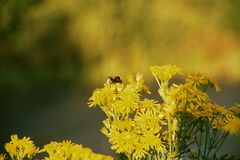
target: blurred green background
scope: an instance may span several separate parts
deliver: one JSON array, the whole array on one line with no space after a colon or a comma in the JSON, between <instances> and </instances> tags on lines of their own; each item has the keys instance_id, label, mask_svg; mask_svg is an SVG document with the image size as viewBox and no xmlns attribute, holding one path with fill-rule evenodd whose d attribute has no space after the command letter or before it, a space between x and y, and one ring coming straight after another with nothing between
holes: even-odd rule
<instances>
[{"instance_id":1,"label":"blurred green background","mask_svg":"<svg viewBox=\"0 0 240 160\"><path fill-rule=\"evenodd\" d=\"M231 106L236 102L240 103L240 16L239 12L240 0L221 1L217 0L182 0L178 1L168 0L107 0L103 1L93 0L0 0L0 93L1 99L0 103L1 111L0 147L2 152L4 143L8 141L11 134L16 133L22 136L30 136L39 147L53 140L68 139L92 148L95 152L111 154L107 140L100 132L104 115L99 109L88 109L86 103L94 88L101 87L109 75L120 75L124 80L127 75L138 72L144 73L147 83L152 86L153 80L150 74L149 67L153 65L177 64L187 72L196 71L206 73L219 81L224 91L218 95L211 93L213 100L220 104ZM223 151L238 154L240 150L240 142L239 137L229 137Z\"/></svg>"}]
</instances>

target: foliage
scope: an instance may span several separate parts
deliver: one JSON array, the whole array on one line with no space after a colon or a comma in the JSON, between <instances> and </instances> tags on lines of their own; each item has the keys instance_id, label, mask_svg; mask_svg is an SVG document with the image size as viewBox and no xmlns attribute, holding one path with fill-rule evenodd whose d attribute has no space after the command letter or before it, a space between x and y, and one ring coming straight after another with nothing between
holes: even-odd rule
<instances>
[{"instance_id":1,"label":"foliage","mask_svg":"<svg viewBox=\"0 0 240 160\"><path fill-rule=\"evenodd\" d=\"M5 148L6 150L9 154L12 160L31 160L36 154L39 155L43 154L45 151L48 155L49 156L43 158L43 160L113 160L112 156L107 156L100 154L93 153L93 152L90 148L86 148L79 144L75 144L70 141L56 142L54 141L47 144L41 150L35 146L29 137L24 137L20 140L17 135L13 135L11 136L11 140L10 142L5 144ZM0 160L5 160L6 156L2 154L0 156Z\"/></svg>"},{"instance_id":2,"label":"foliage","mask_svg":"<svg viewBox=\"0 0 240 160\"><path fill-rule=\"evenodd\" d=\"M170 63L178 64L187 68L209 73L221 78L228 78L231 80L240 80L239 69L240 67L238 62L240 49L239 44L240 40L239 23L239 9L240 3L236 0L221 1L215 0L209 1L205 0L197 2L193 0L173 1L169 1L155 0L151 1L135 0L128 1L110 0L105 1L91 0L70 0L66 1L48 0L27 0L23 1L15 0L0 0L0 50L1 54L0 63L0 74L4 77L0 79L0 87L17 87L21 86L26 87L33 84L55 84L74 81L82 84L82 77L87 77L88 82L99 82L95 77L105 77L108 72L112 74L117 72L124 75L140 69L142 73L147 72L146 68L151 65L159 62L159 58L163 64ZM88 76L81 76L87 72ZM122 61L127 65L122 65ZM128 68L129 64L133 67Z\"/></svg>"},{"instance_id":3,"label":"foliage","mask_svg":"<svg viewBox=\"0 0 240 160\"><path fill-rule=\"evenodd\" d=\"M128 77L128 84L108 82L101 88L95 90L89 100L89 107L99 106L107 117L103 122L104 126L101 131L109 138L109 142L112 144L111 148L118 154L119 159L139 160L182 159L188 158L194 160L208 160L227 159L226 155L218 157L217 153L229 133L234 134L240 133L239 104L233 107L228 109L222 106L212 103L207 93L207 89L214 88L218 93L221 90L218 84L213 80L200 73L188 75L184 83L179 84L171 83L170 80L177 74L181 74L181 69L174 65L169 65L165 66L155 66L151 67L151 71L157 82L159 87L158 92L163 102L159 102L153 99L144 98L144 93L150 92L145 85L143 75L138 73L134 80L133 76Z\"/></svg>"}]
</instances>

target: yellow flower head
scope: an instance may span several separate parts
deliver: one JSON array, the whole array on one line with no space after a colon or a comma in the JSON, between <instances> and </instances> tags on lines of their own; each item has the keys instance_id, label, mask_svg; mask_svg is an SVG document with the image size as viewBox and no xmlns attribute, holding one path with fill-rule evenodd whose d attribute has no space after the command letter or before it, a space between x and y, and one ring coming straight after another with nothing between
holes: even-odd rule
<instances>
[{"instance_id":1,"label":"yellow flower head","mask_svg":"<svg viewBox=\"0 0 240 160\"><path fill-rule=\"evenodd\" d=\"M222 119L220 118L215 118L213 121L213 128L222 129L225 124L224 123Z\"/></svg>"},{"instance_id":2,"label":"yellow flower head","mask_svg":"<svg viewBox=\"0 0 240 160\"><path fill-rule=\"evenodd\" d=\"M204 86L209 87L211 87L209 88L214 87L217 93L221 91L221 89L215 80L212 79L205 76L204 74L200 73L191 73L193 74L189 74L187 80L186 78L186 82L191 84L195 87Z\"/></svg>"},{"instance_id":3,"label":"yellow flower head","mask_svg":"<svg viewBox=\"0 0 240 160\"><path fill-rule=\"evenodd\" d=\"M229 108L229 110L233 112L237 117L240 117L240 104L236 103L238 104L236 104L232 107Z\"/></svg>"},{"instance_id":4,"label":"yellow flower head","mask_svg":"<svg viewBox=\"0 0 240 160\"><path fill-rule=\"evenodd\" d=\"M151 71L154 77L155 75L159 80L164 81L169 81L172 77L178 73L180 73L181 69L182 68L180 68L175 65L168 65L164 66L155 66L151 67Z\"/></svg>"},{"instance_id":5,"label":"yellow flower head","mask_svg":"<svg viewBox=\"0 0 240 160\"><path fill-rule=\"evenodd\" d=\"M202 85L206 85L208 82L205 77L202 73L191 73L193 74L189 74L187 80L186 78L186 82L192 83L194 87Z\"/></svg>"},{"instance_id":6,"label":"yellow flower head","mask_svg":"<svg viewBox=\"0 0 240 160\"><path fill-rule=\"evenodd\" d=\"M225 120L225 124L226 123L224 127L223 125L223 130L232 134L239 134L240 132L240 119L234 116L227 116Z\"/></svg>"},{"instance_id":7,"label":"yellow flower head","mask_svg":"<svg viewBox=\"0 0 240 160\"><path fill-rule=\"evenodd\" d=\"M113 87L112 88L110 84L106 84L104 88L100 89L96 89L93 93L93 94L89 99L89 106L92 107L99 105L99 106L103 106L107 105L112 102L114 97L116 93L115 89Z\"/></svg>"},{"instance_id":8,"label":"yellow flower head","mask_svg":"<svg viewBox=\"0 0 240 160\"><path fill-rule=\"evenodd\" d=\"M39 152L39 149L35 147L35 146L32 141L31 141L29 137L28 138L24 137L21 139L20 140L16 134L11 136L11 140L10 142L5 144L5 148L6 150L10 155L12 159L18 159L20 160L27 157L28 158L32 158L35 154Z\"/></svg>"},{"instance_id":9,"label":"yellow flower head","mask_svg":"<svg viewBox=\"0 0 240 160\"><path fill-rule=\"evenodd\" d=\"M216 111L216 114L223 115L234 115L234 112L228 109L223 106L218 105L214 104L216 105L211 104L211 105L213 109L215 113Z\"/></svg>"}]
</instances>

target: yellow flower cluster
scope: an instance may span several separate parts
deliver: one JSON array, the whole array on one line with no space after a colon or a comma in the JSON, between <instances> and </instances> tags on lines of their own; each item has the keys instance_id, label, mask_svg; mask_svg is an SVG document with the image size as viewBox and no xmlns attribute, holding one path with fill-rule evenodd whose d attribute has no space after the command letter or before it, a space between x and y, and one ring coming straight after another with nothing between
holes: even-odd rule
<instances>
[{"instance_id":1,"label":"yellow flower cluster","mask_svg":"<svg viewBox=\"0 0 240 160\"><path fill-rule=\"evenodd\" d=\"M142 74L137 74L135 78L129 75L127 84L123 84L121 80L105 83L103 88L95 89L89 100L89 107L99 106L107 116L103 122L105 126L100 130L109 138L109 142L112 144L111 148L115 150L120 160L141 160L145 159L158 160L166 160L185 159L187 156L190 160L201 159L216 159L216 155L216 154L229 133L236 134L240 134L240 104L227 108L213 103L207 94L207 90L214 87L217 92L221 91L219 85L213 80L200 73L188 75L184 83L178 84L170 83L171 78L182 70L178 67L171 64L166 66L155 66L150 68L159 86L158 92L162 102L152 99L146 97L145 93L151 94L148 88L144 85L144 79ZM112 157L94 153L90 148L84 148L82 145L73 143L71 141L55 142L51 142L40 149L36 147L29 137L24 137L20 140L17 135L12 135L10 142L5 144L5 148L12 160L19 160L32 159L36 154L45 153L43 160L113 160ZM0 160L5 160L7 156L0 154ZM224 156L220 156L217 159L224 159Z\"/></svg>"},{"instance_id":2,"label":"yellow flower cluster","mask_svg":"<svg viewBox=\"0 0 240 160\"><path fill-rule=\"evenodd\" d=\"M164 141L166 141L162 138L165 133L163 127L165 125L163 112L161 112L162 106L157 103L157 101L151 100L146 98L142 100L140 100L141 93L144 91L144 84L143 75L137 74L135 81L131 75L128 79L130 83L125 86L119 83L111 84L105 84L103 89L98 89L94 91L89 104L91 107L94 106L99 105L106 114L108 118L104 122L105 127L101 129L105 135L109 137L109 141L113 144L112 149L116 150L117 153L125 153L129 157L142 158L146 156L150 150L156 150L158 154L165 152Z\"/></svg>"},{"instance_id":3,"label":"yellow flower cluster","mask_svg":"<svg viewBox=\"0 0 240 160\"><path fill-rule=\"evenodd\" d=\"M6 150L9 154L12 160L19 160L32 159L36 154L46 152L49 156L42 159L45 160L112 160L114 159L110 156L106 156L101 154L97 154L95 153L89 148L82 147L82 145L72 143L71 141L56 142L52 142L49 144L45 145L43 149L39 150L39 148L35 147L35 146L28 136L28 138L24 137L20 140L16 134L11 136L11 140L10 142L5 144L5 148ZM0 156L0 160L4 160L6 159L5 155L1 154Z\"/></svg>"},{"instance_id":4,"label":"yellow flower cluster","mask_svg":"<svg viewBox=\"0 0 240 160\"><path fill-rule=\"evenodd\" d=\"M20 160L26 158L32 158L35 154L39 152L39 150L33 143L29 138L24 137L21 139L20 140L16 134L11 136L11 142L5 144L5 148L6 150L10 155L13 160Z\"/></svg>"},{"instance_id":5,"label":"yellow flower cluster","mask_svg":"<svg viewBox=\"0 0 240 160\"><path fill-rule=\"evenodd\" d=\"M210 99L205 91L210 87L214 87L218 93L221 90L217 83L213 80L207 78L202 74L197 73L197 74L190 74L186 80L186 83L178 85L175 84L168 89L170 100L173 104L174 108L171 111L171 113L177 112L181 112L186 111L193 115L195 118L206 117L211 121L213 121L213 127L224 130L224 131L236 134L240 132L240 120L237 115L238 111L240 108L239 104L228 109L222 106L216 104L212 104ZM170 103L169 101L164 103Z\"/></svg>"},{"instance_id":6,"label":"yellow flower cluster","mask_svg":"<svg viewBox=\"0 0 240 160\"><path fill-rule=\"evenodd\" d=\"M174 65L168 65L164 66L154 66L150 68L153 75L154 76L155 76L160 80L163 82L169 81L172 77L178 73L182 72L181 71L181 68L178 67Z\"/></svg>"},{"instance_id":7,"label":"yellow flower cluster","mask_svg":"<svg viewBox=\"0 0 240 160\"><path fill-rule=\"evenodd\" d=\"M196 118L202 117L206 117L215 122L214 127L225 130L226 132L235 133L235 134L240 133L240 120L237 116L240 112L240 107L238 104L230 109L226 109L224 106L220 106L216 104L212 104L211 101L206 92L208 88L214 87L217 90L215 91L220 93L221 89L217 83L212 79L208 78L201 73L193 73L188 75L185 83L180 85L174 84L169 87L164 84L165 83L160 83L160 87L159 92L163 99L165 104L165 111L173 115L177 112L181 112L186 111L192 114ZM151 69L154 76L161 81L169 81L172 77L172 76L182 70L177 67L169 65L161 67L159 66L152 67ZM167 72L169 72L169 76L166 76Z\"/></svg>"},{"instance_id":8,"label":"yellow flower cluster","mask_svg":"<svg viewBox=\"0 0 240 160\"><path fill-rule=\"evenodd\" d=\"M90 148L83 148L82 145L72 143L71 141L64 141L60 143L58 142L52 142L49 144L45 145L43 150L47 152L49 155L49 157L45 157L44 160L112 160L114 159L110 156L106 156L99 154L94 154Z\"/></svg>"},{"instance_id":9,"label":"yellow flower cluster","mask_svg":"<svg viewBox=\"0 0 240 160\"><path fill-rule=\"evenodd\" d=\"M128 159L135 160L139 160L144 158L157 159L171 159L185 157L181 154L186 153L187 148L192 148L191 144L195 144L199 147L199 151L205 153L195 153L205 158L213 156L216 150L213 149L220 148L215 143L218 139L210 134L226 135L225 133L240 133L240 120L237 115L239 115L240 107L236 106L229 109L212 103L207 93L207 89L214 87L218 93L221 90L217 83L213 80L201 74L190 74L186 79L185 83L179 84L172 84L168 81L175 75L180 73L181 69L174 65L169 65L165 66L154 66L150 68L159 86L158 92L164 103L160 103L155 100L144 98L143 94L146 88L142 74L137 74L135 80L132 76L128 78L128 84L117 83L106 83L103 88L95 90L89 100L89 107L99 106L108 117L103 121L104 125L101 131L108 137L113 149L120 155L124 154ZM204 144L196 138L203 139L203 132L209 135L209 139L205 140L206 143L203 152L200 144ZM207 141L211 141L213 144L207 144ZM226 139L220 138L219 142Z\"/></svg>"}]
</instances>

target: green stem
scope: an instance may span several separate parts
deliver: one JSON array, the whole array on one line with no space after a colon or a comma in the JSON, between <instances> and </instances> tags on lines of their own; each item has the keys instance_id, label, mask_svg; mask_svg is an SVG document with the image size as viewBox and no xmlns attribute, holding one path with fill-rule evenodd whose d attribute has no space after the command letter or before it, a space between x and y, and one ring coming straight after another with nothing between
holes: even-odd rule
<instances>
[{"instance_id":1,"label":"green stem","mask_svg":"<svg viewBox=\"0 0 240 160\"><path fill-rule=\"evenodd\" d=\"M211 136L209 142L210 140L209 145L209 147L207 155L207 158L209 156L213 148L215 148L214 143L215 145L215 141L217 137L217 134L218 130L213 129L213 133L212 131L213 134Z\"/></svg>"},{"instance_id":2,"label":"green stem","mask_svg":"<svg viewBox=\"0 0 240 160\"><path fill-rule=\"evenodd\" d=\"M168 113L168 132L169 136L168 140L169 146L170 157L172 158L172 145L171 132L171 124L170 117L170 113Z\"/></svg>"},{"instance_id":3,"label":"green stem","mask_svg":"<svg viewBox=\"0 0 240 160\"><path fill-rule=\"evenodd\" d=\"M203 156L201 152L202 140L202 135L204 135L200 132L199 135L199 142L198 140L196 144L198 148L198 157L200 160L202 156ZM202 128L202 124L199 128L199 130L203 129Z\"/></svg>"},{"instance_id":4,"label":"green stem","mask_svg":"<svg viewBox=\"0 0 240 160\"><path fill-rule=\"evenodd\" d=\"M213 154L214 156L216 154L222 145L223 143L226 139L229 133L228 132L224 134L222 138L217 142L220 143L216 145L218 145L216 149Z\"/></svg>"},{"instance_id":5,"label":"green stem","mask_svg":"<svg viewBox=\"0 0 240 160\"><path fill-rule=\"evenodd\" d=\"M161 89L161 85L157 77L158 76L154 76L160 89Z\"/></svg>"},{"instance_id":6,"label":"green stem","mask_svg":"<svg viewBox=\"0 0 240 160\"><path fill-rule=\"evenodd\" d=\"M204 150L204 159L206 157L206 153L208 141L208 127L206 125L205 129L206 129L205 133L205 137Z\"/></svg>"}]
</instances>

